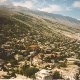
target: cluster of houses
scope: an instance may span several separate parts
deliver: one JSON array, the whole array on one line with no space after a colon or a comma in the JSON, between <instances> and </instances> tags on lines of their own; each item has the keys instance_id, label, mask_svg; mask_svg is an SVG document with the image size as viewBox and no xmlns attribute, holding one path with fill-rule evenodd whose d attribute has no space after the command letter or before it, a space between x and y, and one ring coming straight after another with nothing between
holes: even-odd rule
<instances>
[{"instance_id":1,"label":"cluster of houses","mask_svg":"<svg viewBox=\"0 0 80 80\"><path fill-rule=\"evenodd\" d=\"M33 32L28 32L27 36L24 38L20 38L19 40L15 38L14 37L13 41L6 42L5 44L1 45L1 48L6 51L4 52L3 50L2 53L6 53L5 54L3 59L0 59L0 69L3 73L5 71L2 71L3 65L6 69L10 70L8 69L12 68L12 63L7 61L5 62L6 57L10 58L11 59L9 60L14 59L18 64L14 66L14 68L15 70L20 69L26 64L32 66L30 67L36 66L34 67L39 68L40 71L36 73L35 74L36 80L53 80L52 76L52 72L53 74L55 70L59 71L61 75L65 80L69 78L71 80L75 80L75 77L78 72L79 75L79 67L75 65L74 64L73 66L74 62L79 62L80 64L80 60L78 59L76 59L78 55L77 56L76 49L78 53L80 49L80 42L75 40L74 40L64 37L53 35L50 37L43 34L39 33L36 31L31 31ZM61 60L58 59L62 58L63 57L62 63L63 61L64 63L64 59L67 59L67 63L65 64L69 65L65 68L55 68L58 67L58 64ZM58 62L54 61L57 60L58 60ZM0 54L2 57L3 55Z\"/></svg>"}]
</instances>

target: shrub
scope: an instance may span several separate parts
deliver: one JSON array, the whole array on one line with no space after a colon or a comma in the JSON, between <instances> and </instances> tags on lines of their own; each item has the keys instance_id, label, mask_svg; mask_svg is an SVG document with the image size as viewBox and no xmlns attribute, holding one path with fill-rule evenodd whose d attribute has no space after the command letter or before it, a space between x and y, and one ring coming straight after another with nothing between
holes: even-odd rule
<instances>
[{"instance_id":1,"label":"shrub","mask_svg":"<svg viewBox=\"0 0 80 80\"><path fill-rule=\"evenodd\" d=\"M62 77L60 75L59 71L55 71L53 75L53 79L62 79Z\"/></svg>"}]
</instances>

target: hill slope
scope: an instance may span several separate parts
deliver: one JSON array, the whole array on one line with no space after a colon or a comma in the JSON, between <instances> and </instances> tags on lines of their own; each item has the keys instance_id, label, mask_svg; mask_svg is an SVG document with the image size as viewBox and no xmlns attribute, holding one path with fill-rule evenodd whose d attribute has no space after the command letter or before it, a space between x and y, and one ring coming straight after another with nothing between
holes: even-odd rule
<instances>
[{"instance_id":1,"label":"hill slope","mask_svg":"<svg viewBox=\"0 0 80 80\"><path fill-rule=\"evenodd\" d=\"M80 29L80 21L74 18L69 17L67 16L63 16L58 14L54 14L40 11L35 10L37 11L31 10L30 9L23 7L19 6L17 7L13 7L12 9L21 11L25 13L30 13L35 14L41 16L45 18L47 18L53 21L58 22L62 24L75 27L75 26Z\"/></svg>"},{"instance_id":2,"label":"hill slope","mask_svg":"<svg viewBox=\"0 0 80 80\"><path fill-rule=\"evenodd\" d=\"M66 23L66 25L62 24L61 23L57 21L57 22L52 19L47 17L43 17L29 12L24 11L24 8L22 13L22 10L15 8L16 9L12 8L8 8L3 6L1 7L0 8L0 13L1 11L0 16L0 58L4 59L8 59L11 57L6 57L14 53L16 54L20 52L22 50L26 50L30 52L31 50L29 46L33 44L35 44L39 46L37 47L43 46L48 44L48 46L46 46L52 50L57 51L63 52L62 51L64 50L66 52L72 52L70 51L78 52L79 50L79 44L78 46L77 41L80 42L77 40L80 40L79 33L80 35L80 30L76 27L70 26L72 25L68 26ZM61 49L58 48L61 47ZM54 44L54 48L53 46ZM65 49L64 47L65 45Z\"/></svg>"}]
</instances>

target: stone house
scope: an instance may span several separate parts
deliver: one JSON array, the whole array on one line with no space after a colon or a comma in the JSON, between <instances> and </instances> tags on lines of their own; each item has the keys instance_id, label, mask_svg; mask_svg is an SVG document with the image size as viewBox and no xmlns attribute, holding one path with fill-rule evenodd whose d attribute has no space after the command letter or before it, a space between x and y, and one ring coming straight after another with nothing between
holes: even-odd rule
<instances>
[{"instance_id":1,"label":"stone house","mask_svg":"<svg viewBox=\"0 0 80 80\"><path fill-rule=\"evenodd\" d=\"M36 80L54 80L52 78L52 74L51 73L44 69L42 69L42 70L36 73L35 72Z\"/></svg>"},{"instance_id":2,"label":"stone house","mask_svg":"<svg viewBox=\"0 0 80 80\"><path fill-rule=\"evenodd\" d=\"M23 55L17 54L13 56L15 57L14 58L18 61L24 60L23 59Z\"/></svg>"},{"instance_id":3,"label":"stone house","mask_svg":"<svg viewBox=\"0 0 80 80\"><path fill-rule=\"evenodd\" d=\"M38 66L43 63L42 62L42 61L39 55L38 55L34 57L33 58L32 64Z\"/></svg>"}]
</instances>

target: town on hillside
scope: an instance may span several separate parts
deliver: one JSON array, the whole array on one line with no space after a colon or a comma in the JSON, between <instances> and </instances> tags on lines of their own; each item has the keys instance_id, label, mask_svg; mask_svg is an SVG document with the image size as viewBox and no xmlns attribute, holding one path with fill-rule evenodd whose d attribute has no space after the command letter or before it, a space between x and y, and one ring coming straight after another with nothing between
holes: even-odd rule
<instances>
[{"instance_id":1,"label":"town on hillside","mask_svg":"<svg viewBox=\"0 0 80 80\"><path fill-rule=\"evenodd\" d=\"M7 41L6 43L2 44L0 49L0 53L3 53L1 54L0 55L0 79L20 79L25 80L23 79L30 80L80 80L80 47L80 41L73 39L71 39L67 37L60 34L58 35L55 34L48 36L46 34L42 34L36 31L32 30L31 32L28 32L26 37L22 38L13 38L12 41ZM23 34L19 36L26 35L24 34ZM1 33L0 36L2 36Z\"/></svg>"},{"instance_id":2,"label":"town on hillside","mask_svg":"<svg viewBox=\"0 0 80 80\"><path fill-rule=\"evenodd\" d=\"M12 6L12 4L9 5L11 6L5 5L7 6L1 6L0 4L0 79L16 80L20 79L21 80L80 80L80 21L76 19L69 17L56 14L48 13L40 11L31 10L27 8L19 6ZM21 1L26 1L25 3L28 1L41 1L39 0L19 0L18 1L21 5ZM0 0L0 2L6 1L15 1L13 0ZM64 0L51 0L54 1L66 1ZM70 7L68 5L68 9L65 7L69 12ZM45 1L52 1L50 0L42 0ZM64 8L60 9L63 10L63 9ZM54 7L57 5L53 6Z\"/></svg>"}]
</instances>

